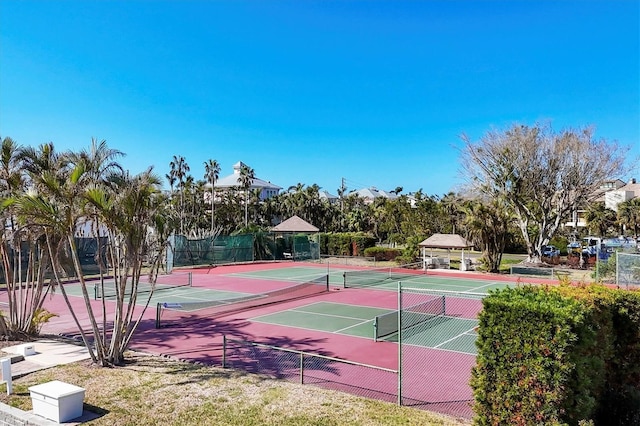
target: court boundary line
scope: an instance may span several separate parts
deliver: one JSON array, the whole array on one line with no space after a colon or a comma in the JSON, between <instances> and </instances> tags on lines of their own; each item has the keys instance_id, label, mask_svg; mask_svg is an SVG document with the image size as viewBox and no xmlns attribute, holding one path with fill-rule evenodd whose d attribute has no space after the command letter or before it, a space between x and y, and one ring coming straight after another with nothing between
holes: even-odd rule
<instances>
[{"instance_id":1,"label":"court boundary line","mask_svg":"<svg viewBox=\"0 0 640 426\"><path fill-rule=\"evenodd\" d=\"M437 349L438 349L442 346L465 335L470 335L468 334L471 330L472 331L476 328L474 327L461 333L452 338L445 341L441 343L434 347L432 348Z\"/></svg>"}]
</instances>

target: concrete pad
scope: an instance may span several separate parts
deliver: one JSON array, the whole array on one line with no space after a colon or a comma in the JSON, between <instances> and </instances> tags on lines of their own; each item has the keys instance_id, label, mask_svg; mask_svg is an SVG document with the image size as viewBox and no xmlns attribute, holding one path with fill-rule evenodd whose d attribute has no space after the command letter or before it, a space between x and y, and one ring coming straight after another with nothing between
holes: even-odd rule
<instances>
[{"instance_id":1,"label":"concrete pad","mask_svg":"<svg viewBox=\"0 0 640 426\"><path fill-rule=\"evenodd\" d=\"M25 356L25 360L47 367L71 363L91 358L86 347L54 340L39 340L34 343L35 354ZM19 345L4 348L4 351L15 354L19 353Z\"/></svg>"},{"instance_id":2,"label":"concrete pad","mask_svg":"<svg viewBox=\"0 0 640 426\"><path fill-rule=\"evenodd\" d=\"M17 362L12 365L12 377L17 377L35 371L60 365L67 364L88 359L90 356L86 347L61 341L44 339L33 342L35 351L35 355L30 355L24 356L24 361ZM3 348L3 351L10 354L19 354L21 344Z\"/></svg>"}]
</instances>

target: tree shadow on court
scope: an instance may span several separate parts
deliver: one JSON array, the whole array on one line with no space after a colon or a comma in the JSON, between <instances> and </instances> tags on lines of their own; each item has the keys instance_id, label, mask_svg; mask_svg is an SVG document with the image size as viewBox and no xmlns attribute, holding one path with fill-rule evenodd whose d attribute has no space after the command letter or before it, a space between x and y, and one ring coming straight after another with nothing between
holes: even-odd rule
<instances>
[{"instance_id":1,"label":"tree shadow on court","mask_svg":"<svg viewBox=\"0 0 640 426\"><path fill-rule=\"evenodd\" d=\"M232 340L248 342L258 341L262 344L303 351L310 350L317 354L331 356L331 352L317 348L328 340L324 338L294 338L286 336L256 336L249 331L250 321L243 319L221 317L219 318L200 318L196 321L179 323L175 322L168 326L156 330L154 321L148 320L143 321L131 344L132 349L140 348L150 352L183 360L211 365L222 365L223 351L223 335Z\"/></svg>"},{"instance_id":2,"label":"tree shadow on court","mask_svg":"<svg viewBox=\"0 0 640 426\"><path fill-rule=\"evenodd\" d=\"M300 338L296 339L286 336L274 336L261 338L257 341L250 341L238 339L231 336L226 336L225 353L225 366L270 378L298 381L303 377L303 372L309 373L314 370L321 371L326 374L339 374L339 370L332 365L334 361L330 359L332 352L318 348L319 344L325 343L327 339Z\"/></svg>"}]
</instances>

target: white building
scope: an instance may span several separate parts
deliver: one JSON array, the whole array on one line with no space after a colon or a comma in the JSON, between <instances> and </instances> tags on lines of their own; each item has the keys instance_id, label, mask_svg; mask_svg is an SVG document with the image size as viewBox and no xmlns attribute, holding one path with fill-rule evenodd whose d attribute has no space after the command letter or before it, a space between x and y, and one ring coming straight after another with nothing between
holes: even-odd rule
<instances>
[{"instance_id":1,"label":"white building","mask_svg":"<svg viewBox=\"0 0 640 426\"><path fill-rule=\"evenodd\" d=\"M233 174L223 177L216 181L215 186L216 191L221 191L241 188L242 187L240 179L240 171L244 165L244 167L249 167L240 161L233 165ZM249 188L250 191L257 189L260 189L260 200L264 200L277 195L282 188L267 181L254 177ZM210 184L206 185L210 188Z\"/></svg>"}]
</instances>

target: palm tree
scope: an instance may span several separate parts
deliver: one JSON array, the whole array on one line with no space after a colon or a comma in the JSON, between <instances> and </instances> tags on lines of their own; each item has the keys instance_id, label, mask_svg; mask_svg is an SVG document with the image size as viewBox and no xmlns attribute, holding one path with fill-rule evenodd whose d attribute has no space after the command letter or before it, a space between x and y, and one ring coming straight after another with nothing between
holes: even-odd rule
<instances>
[{"instance_id":1,"label":"palm tree","mask_svg":"<svg viewBox=\"0 0 640 426\"><path fill-rule=\"evenodd\" d=\"M180 232L184 233L183 221L184 217L184 198L183 200L184 192L184 180L186 176L190 169L184 157L174 155L173 159L170 163L171 171L170 173L177 179L178 186L180 190Z\"/></svg>"},{"instance_id":2,"label":"palm tree","mask_svg":"<svg viewBox=\"0 0 640 426\"><path fill-rule=\"evenodd\" d=\"M85 173L85 161L80 161L73 165L68 155L60 155L55 150L52 143L40 145L39 150L28 148L23 149L20 154L23 166L28 173L33 189L17 198L15 203L19 212L18 217L25 228L41 229L48 256L51 260L54 277L52 284L58 284L65 301L94 362L103 358L101 336L93 310L91 301L80 265L74 237L79 221L83 216L83 196L89 175ZM65 272L63 266L66 261L71 261L73 270L80 281L80 286L94 337L95 354L68 298L60 273Z\"/></svg>"},{"instance_id":3,"label":"palm tree","mask_svg":"<svg viewBox=\"0 0 640 426\"><path fill-rule=\"evenodd\" d=\"M507 241L509 225L513 219L505 205L497 199L485 202L478 200L473 200L467 201L463 207L463 210L466 214L465 224L468 232L473 242L482 248L483 255L482 259L490 272L498 272L503 252Z\"/></svg>"},{"instance_id":4,"label":"palm tree","mask_svg":"<svg viewBox=\"0 0 640 426\"><path fill-rule=\"evenodd\" d=\"M113 324L109 336L109 346L106 345L107 335L101 340L106 344L102 349L104 356L101 360L104 365L121 364L124 360L124 354L146 310L153 295L153 287L147 297L142 311L137 314L135 309L138 295L137 291L145 256L149 259L152 283L158 270L169 235L172 230L159 198L160 178L149 169L138 176L131 177L126 173L111 176L111 183L114 189L96 188L84 194L86 201L96 209L98 215L108 228L110 237L109 250L111 263L115 265L114 276L116 292ZM154 233L149 233L150 226L154 229Z\"/></svg>"},{"instance_id":5,"label":"palm tree","mask_svg":"<svg viewBox=\"0 0 640 426\"><path fill-rule=\"evenodd\" d=\"M242 165L239 172L239 182L241 187L244 191L245 195L245 209L244 226L247 227L248 223L248 214L249 190L255 178L255 173L253 169L243 164Z\"/></svg>"},{"instance_id":6,"label":"palm tree","mask_svg":"<svg viewBox=\"0 0 640 426\"><path fill-rule=\"evenodd\" d=\"M597 232L600 237L605 237L610 229L614 227L617 219L616 212L606 207L604 202L595 202L588 207L585 217L589 228L591 232Z\"/></svg>"},{"instance_id":7,"label":"palm tree","mask_svg":"<svg viewBox=\"0 0 640 426\"><path fill-rule=\"evenodd\" d=\"M639 232L640 224L640 197L637 197L630 200L623 202L618 205L618 213L617 211L618 220L622 226L628 227L634 230L634 236L636 239L640 236Z\"/></svg>"},{"instance_id":8,"label":"palm tree","mask_svg":"<svg viewBox=\"0 0 640 426\"><path fill-rule=\"evenodd\" d=\"M220 167L219 163L215 160L210 159L204 163L205 169L205 180L207 180L211 186L211 232L214 233L215 223L214 215L215 209L215 193L214 189L216 181L218 180L220 171Z\"/></svg>"},{"instance_id":9,"label":"palm tree","mask_svg":"<svg viewBox=\"0 0 640 426\"><path fill-rule=\"evenodd\" d=\"M92 138L91 145L88 151L84 149L77 153L70 153L69 157L72 164L84 163L86 178L95 183L101 182L105 182L106 177L110 174L116 172L123 172L121 165L114 159L126 155L121 151L109 148L105 140L99 142L94 138Z\"/></svg>"},{"instance_id":10,"label":"palm tree","mask_svg":"<svg viewBox=\"0 0 640 426\"><path fill-rule=\"evenodd\" d=\"M166 174L165 177L169 183L170 187L170 193L173 194L173 189L176 183L176 177L174 172L173 170L169 172L171 173Z\"/></svg>"}]
</instances>

